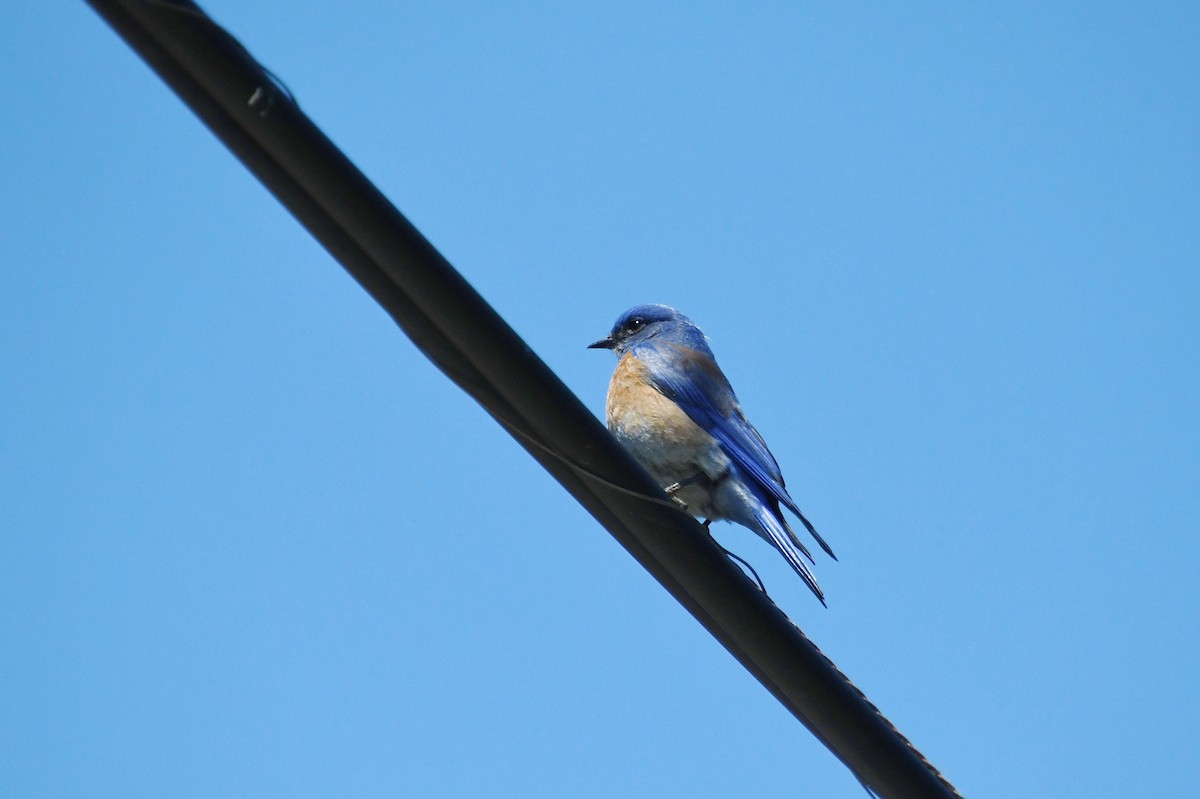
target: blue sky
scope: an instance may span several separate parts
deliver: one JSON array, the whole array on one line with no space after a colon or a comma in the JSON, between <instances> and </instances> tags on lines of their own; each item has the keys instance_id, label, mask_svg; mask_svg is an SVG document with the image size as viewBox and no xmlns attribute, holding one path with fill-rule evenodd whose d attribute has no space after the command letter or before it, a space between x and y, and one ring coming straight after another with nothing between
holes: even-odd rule
<instances>
[{"instance_id":1,"label":"blue sky","mask_svg":"<svg viewBox=\"0 0 1200 799\"><path fill-rule=\"evenodd\" d=\"M850 9L822 4L592 4L218 3L204 6L288 84L305 110L599 414L612 358L585 348L630 304L667 301L699 321L803 507L842 558L817 564L831 607L822 610L779 557L744 529L720 525L719 540L755 564L775 599L967 796L1194 797L1200 783L1193 736L1200 707L1197 599L1200 352L1200 107L1196 104L1200 11L1186 4L912 5ZM475 405L436 371L373 303L83 3L30 6L0 30L3 63L0 342L0 792L6 796L862 796L861 789L835 760Z\"/></svg>"}]
</instances>

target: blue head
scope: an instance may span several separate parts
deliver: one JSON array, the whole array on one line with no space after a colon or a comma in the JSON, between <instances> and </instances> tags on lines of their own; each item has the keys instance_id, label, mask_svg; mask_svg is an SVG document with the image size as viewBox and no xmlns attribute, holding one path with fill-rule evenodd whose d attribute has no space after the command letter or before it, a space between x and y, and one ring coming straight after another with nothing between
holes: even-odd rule
<instances>
[{"instance_id":1,"label":"blue head","mask_svg":"<svg viewBox=\"0 0 1200 799\"><path fill-rule=\"evenodd\" d=\"M675 309L665 305L652 304L633 307L622 314L617 320L608 336L589 345L589 348L611 349L619 358L632 348L645 343L669 342L708 352L706 340L699 328L687 317Z\"/></svg>"}]
</instances>

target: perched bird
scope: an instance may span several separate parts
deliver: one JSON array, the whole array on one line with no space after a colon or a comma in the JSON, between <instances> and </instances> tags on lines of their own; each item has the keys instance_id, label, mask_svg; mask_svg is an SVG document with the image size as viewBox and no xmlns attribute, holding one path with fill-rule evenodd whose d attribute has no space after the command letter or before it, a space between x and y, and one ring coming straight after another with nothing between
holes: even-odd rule
<instances>
[{"instance_id":1,"label":"perched bird","mask_svg":"<svg viewBox=\"0 0 1200 799\"><path fill-rule=\"evenodd\" d=\"M688 512L709 522L724 519L745 525L774 546L824 605L824 596L805 560L813 562L810 553L783 517L781 504L797 516L823 550L836 560L836 556L788 494L778 465L758 431L746 419L728 380L717 364L704 334L688 317L666 305L645 305L632 308L619 317L608 336L588 346L612 350L620 358L608 388L606 410L608 428L633 455Z\"/></svg>"}]
</instances>

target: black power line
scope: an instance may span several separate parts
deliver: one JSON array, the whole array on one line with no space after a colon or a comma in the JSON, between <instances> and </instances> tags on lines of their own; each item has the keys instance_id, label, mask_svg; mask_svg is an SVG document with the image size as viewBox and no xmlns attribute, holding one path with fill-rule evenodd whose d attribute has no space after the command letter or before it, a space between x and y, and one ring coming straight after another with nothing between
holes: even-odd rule
<instances>
[{"instance_id":1,"label":"black power line","mask_svg":"<svg viewBox=\"0 0 1200 799\"><path fill-rule=\"evenodd\" d=\"M236 40L187 0L88 0L98 12L376 300L429 358L478 402L823 743L868 787L887 799L948 798L959 794L769 599L725 555L694 519L679 511L658 486L519 337L429 243L299 109L290 94Z\"/></svg>"}]
</instances>

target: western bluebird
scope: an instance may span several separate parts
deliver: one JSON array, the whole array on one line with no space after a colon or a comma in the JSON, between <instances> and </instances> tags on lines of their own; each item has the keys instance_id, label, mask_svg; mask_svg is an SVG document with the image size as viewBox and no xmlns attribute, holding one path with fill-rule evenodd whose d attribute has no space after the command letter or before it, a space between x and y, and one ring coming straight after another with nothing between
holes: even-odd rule
<instances>
[{"instance_id":1,"label":"western bluebird","mask_svg":"<svg viewBox=\"0 0 1200 799\"><path fill-rule=\"evenodd\" d=\"M689 318L666 305L644 305L631 308L619 317L608 336L588 346L612 350L620 358L608 389L606 407L608 428L664 488L692 514L707 521L725 519L745 525L774 546L824 605L824 595L805 561L814 562L809 552L785 520L780 508L781 504L795 514L826 553L837 558L788 494L778 465L759 433L745 417L728 380L717 364L704 334Z\"/></svg>"}]
</instances>

